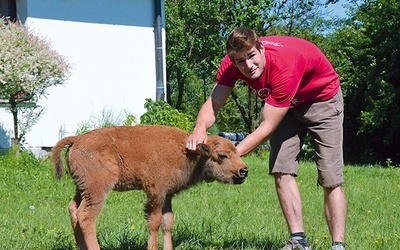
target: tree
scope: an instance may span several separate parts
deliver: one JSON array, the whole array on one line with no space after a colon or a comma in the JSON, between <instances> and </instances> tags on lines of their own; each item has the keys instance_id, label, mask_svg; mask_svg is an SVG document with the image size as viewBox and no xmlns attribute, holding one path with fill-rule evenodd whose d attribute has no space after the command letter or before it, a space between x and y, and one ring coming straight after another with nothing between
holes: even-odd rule
<instances>
[{"instance_id":1,"label":"tree","mask_svg":"<svg viewBox=\"0 0 400 250\"><path fill-rule=\"evenodd\" d=\"M220 32L220 26L223 16L219 13L224 12L223 1L204 1L200 2L193 0L185 0L183 1L166 1L166 13L167 73L167 80L168 84L167 99L168 103L180 110L185 110L189 106L195 106L197 110L202 103L204 96L208 96L210 88L208 82L214 82L215 69L223 52L223 42Z\"/></svg>"},{"instance_id":2,"label":"tree","mask_svg":"<svg viewBox=\"0 0 400 250\"><path fill-rule=\"evenodd\" d=\"M37 105L38 101L48 95L47 90L50 86L63 84L69 75L69 70L70 66L62 56L52 49L49 42L35 35L29 28L17 23L2 19L0 30L0 97L8 106L8 110L12 113L14 126L14 144L20 144L26 134L39 118L45 108Z\"/></svg>"},{"instance_id":3,"label":"tree","mask_svg":"<svg viewBox=\"0 0 400 250\"><path fill-rule=\"evenodd\" d=\"M342 28L338 29L333 36L335 43L337 58L334 63L341 75L345 98L345 155L348 161L361 163L390 162L396 164L400 163L400 151L398 145L400 138L400 63L400 49L399 45L400 33L395 31L400 30L400 2L396 0L366 0L359 5L353 4L351 8L352 12L350 17Z\"/></svg>"}]
</instances>

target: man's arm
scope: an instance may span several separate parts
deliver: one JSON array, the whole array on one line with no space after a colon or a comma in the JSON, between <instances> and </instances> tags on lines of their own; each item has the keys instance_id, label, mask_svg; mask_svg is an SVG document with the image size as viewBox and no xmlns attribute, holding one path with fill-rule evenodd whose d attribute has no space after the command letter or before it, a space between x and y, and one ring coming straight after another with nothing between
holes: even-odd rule
<instances>
[{"instance_id":1,"label":"man's arm","mask_svg":"<svg viewBox=\"0 0 400 250\"><path fill-rule=\"evenodd\" d=\"M196 124L192 134L188 138L186 146L189 150L195 151L197 144L201 143L205 143L207 139L207 132L206 134L207 129L211 127L215 122L217 114L220 109L224 104L226 100L232 92L232 88L221 85L215 85L209 98L203 105L197 117Z\"/></svg>"},{"instance_id":2,"label":"man's arm","mask_svg":"<svg viewBox=\"0 0 400 250\"><path fill-rule=\"evenodd\" d=\"M249 153L259 145L269 138L278 126L288 111L289 107L275 107L265 103L263 111L263 120L258 128L249 135L236 147L239 152L240 156L245 155Z\"/></svg>"}]
</instances>

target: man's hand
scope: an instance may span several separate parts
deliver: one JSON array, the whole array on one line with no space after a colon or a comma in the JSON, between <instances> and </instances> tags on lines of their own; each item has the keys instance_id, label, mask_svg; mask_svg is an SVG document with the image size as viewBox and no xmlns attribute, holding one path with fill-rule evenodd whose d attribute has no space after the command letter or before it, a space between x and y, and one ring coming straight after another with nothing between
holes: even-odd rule
<instances>
[{"instance_id":1,"label":"man's hand","mask_svg":"<svg viewBox=\"0 0 400 250\"><path fill-rule=\"evenodd\" d=\"M201 143L206 143L207 141L207 135L205 130L203 131L197 131L195 130L188 138L186 145L186 148L191 151L194 152L196 151L196 146Z\"/></svg>"}]
</instances>

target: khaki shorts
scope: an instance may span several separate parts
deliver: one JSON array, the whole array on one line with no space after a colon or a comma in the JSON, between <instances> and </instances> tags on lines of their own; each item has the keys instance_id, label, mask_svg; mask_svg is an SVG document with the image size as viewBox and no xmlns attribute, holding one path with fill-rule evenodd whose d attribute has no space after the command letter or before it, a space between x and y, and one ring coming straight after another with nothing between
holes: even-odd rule
<instances>
[{"instance_id":1,"label":"khaki shorts","mask_svg":"<svg viewBox=\"0 0 400 250\"><path fill-rule=\"evenodd\" d=\"M344 183L343 174L343 108L343 99L341 89L332 99L326 101L315 103L306 103L290 109L270 139L271 150L270 155L270 174L280 173L298 176L299 160L299 154L305 139L307 132L310 134L315 151L315 160L318 171L318 184L324 187L335 187Z\"/></svg>"}]
</instances>

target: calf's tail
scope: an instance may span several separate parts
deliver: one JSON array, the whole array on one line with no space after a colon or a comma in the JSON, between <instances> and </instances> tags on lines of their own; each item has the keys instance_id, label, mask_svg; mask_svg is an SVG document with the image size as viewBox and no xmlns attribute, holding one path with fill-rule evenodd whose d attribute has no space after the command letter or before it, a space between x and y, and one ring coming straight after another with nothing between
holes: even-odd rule
<instances>
[{"instance_id":1,"label":"calf's tail","mask_svg":"<svg viewBox=\"0 0 400 250\"><path fill-rule=\"evenodd\" d=\"M70 146L76 141L78 137L76 136L69 136L71 137L66 137L60 140L53 148L51 157L53 164L54 175L55 175L57 179L61 179L65 174L65 170L63 164L63 162L61 156L63 150L66 145Z\"/></svg>"}]
</instances>

